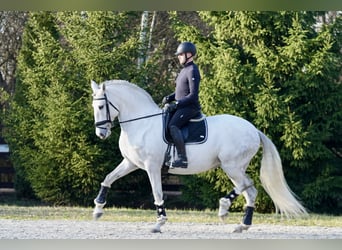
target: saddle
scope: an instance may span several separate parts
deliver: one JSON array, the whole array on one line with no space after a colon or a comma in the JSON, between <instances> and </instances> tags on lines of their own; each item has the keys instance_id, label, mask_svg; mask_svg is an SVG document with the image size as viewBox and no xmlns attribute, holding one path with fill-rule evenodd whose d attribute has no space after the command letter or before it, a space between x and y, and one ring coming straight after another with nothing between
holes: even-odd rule
<instances>
[{"instance_id":1,"label":"saddle","mask_svg":"<svg viewBox=\"0 0 342 250\"><path fill-rule=\"evenodd\" d=\"M183 136L185 145L194 144L200 144L206 142L208 134L207 122L204 114L199 113L199 115L191 119L188 124L181 129ZM175 149L173 141L171 136L168 131L167 126L171 117L169 112L164 112L162 116L163 122L163 139L168 145L167 149L165 153L163 171L164 175L167 173L169 168L167 163L171 160L172 156L171 155L171 148L173 148L173 158L175 154Z\"/></svg>"},{"instance_id":2,"label":"saddle","mask_svg":"<svg viewBox=\"0 0 342 250\"><path fill-rule=\"evenodd\" d=\"M184 143L187 144L199 144L204 143L207 139L207 125L206 118L204 114L200 113L199 115L191 119L190 120L188 124L182 128L181 129L182 135L183 133ZM163 137L164 141L168 144L173 144L173 141L171 136L168 131L167 126L168 123L171 117L170 118L170 113L166 112L164 112L162 117L163 121Z\"/></svg>"}]
</instances>

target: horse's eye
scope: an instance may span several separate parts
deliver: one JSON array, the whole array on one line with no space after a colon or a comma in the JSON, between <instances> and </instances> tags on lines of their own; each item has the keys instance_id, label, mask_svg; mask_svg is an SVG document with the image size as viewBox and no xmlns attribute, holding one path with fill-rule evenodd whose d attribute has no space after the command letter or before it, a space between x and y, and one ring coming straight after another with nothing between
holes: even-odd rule
<instances>
[{"instance_id":1,"label":"horse's eye","mask_svg":"<svg viewBox=\"0 0 342 250\"><path fill-rule=\"evenodd\" d=\"M102 105L98 107L100 108L98 109L102 110L104 106Z\"/></svg>"}]
</instances>

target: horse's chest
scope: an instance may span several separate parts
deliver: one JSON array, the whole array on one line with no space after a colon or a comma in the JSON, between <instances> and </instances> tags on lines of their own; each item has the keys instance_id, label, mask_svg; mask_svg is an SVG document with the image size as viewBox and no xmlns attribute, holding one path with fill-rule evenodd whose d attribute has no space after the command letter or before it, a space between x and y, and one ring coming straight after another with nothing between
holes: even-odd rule
<instances>
[{"instance_id":1,"label":"horse's chest","mask_svg":"<svg viewBox=\"0 0 342 250\"><path fill-rule=\"evenodd\" d=\"M135 140L131 138L123 136L121 137L120 138L119 145L122 155L126 158L133 162L138 166L140 162L144 155L146 155L148 148L145 142L141 140Z\"/></svg>"}]
</instances>

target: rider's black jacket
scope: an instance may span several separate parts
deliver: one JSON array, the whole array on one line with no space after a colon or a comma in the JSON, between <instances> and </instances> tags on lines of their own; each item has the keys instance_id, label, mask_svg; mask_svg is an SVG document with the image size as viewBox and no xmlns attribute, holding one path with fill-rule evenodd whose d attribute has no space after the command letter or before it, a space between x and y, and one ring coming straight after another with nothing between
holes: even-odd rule
<instances>
[{"instance_id":1,"label":"rider's black jacket","mask_svg":"<svg viewBox=\"0 0 342 250\"><path fill-rule=\"evenodd\" d=\"M199 70L196 64L192 62L186 63L184 67L180 72L176 79L176 88L174 93L168 96L168 102L177 101L177 110L182 108L187 107L194 109L200 110L201 108L199 101L199 87L201 78L200 75Z\"/></svg>"},{"instance_id":2,"label":"rider's black jacket","mask_svg":"<svg viewBox=\"0 0 342 250\"><path fill-rule=\"evenodd\" d=\"M192 62L186 63L184 67L180 72L176 79L176 87L175 92L167 97L168 102L177 101L177 107L175 111L172 115L172 117L168 125L169 129L173 126L180 128L187 124L190 119L195 117L200 113L201 107L199 101L199 91L200 79L201 81L199 70L196 64Z\"/></svg>"}]
</instances>

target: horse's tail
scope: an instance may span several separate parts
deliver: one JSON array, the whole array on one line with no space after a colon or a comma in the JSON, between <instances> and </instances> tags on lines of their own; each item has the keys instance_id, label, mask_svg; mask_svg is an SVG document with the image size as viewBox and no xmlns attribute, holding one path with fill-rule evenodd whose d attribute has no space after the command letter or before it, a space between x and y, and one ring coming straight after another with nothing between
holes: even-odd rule
<instances>
[{"instance_id":1,"label":"horse's tail","mask_svg":"<svg viewBox=\"0 0 342 250\"><path fill-rule=\"evenodd\" d=\"M262 184L265 190L269 195L273 201L276 208L276 212L280 211L280 213L284 214L289 217L294 216L306 215L307 213L306 209L303 206L295 197L295 195L288 186L283 173L282 165L280 157L278 152L275 146L271 140L263 133L259 130L259 135L261 139L263 146L263 156L261 161L260 178Z\"/></svg>"}]
</instances>

